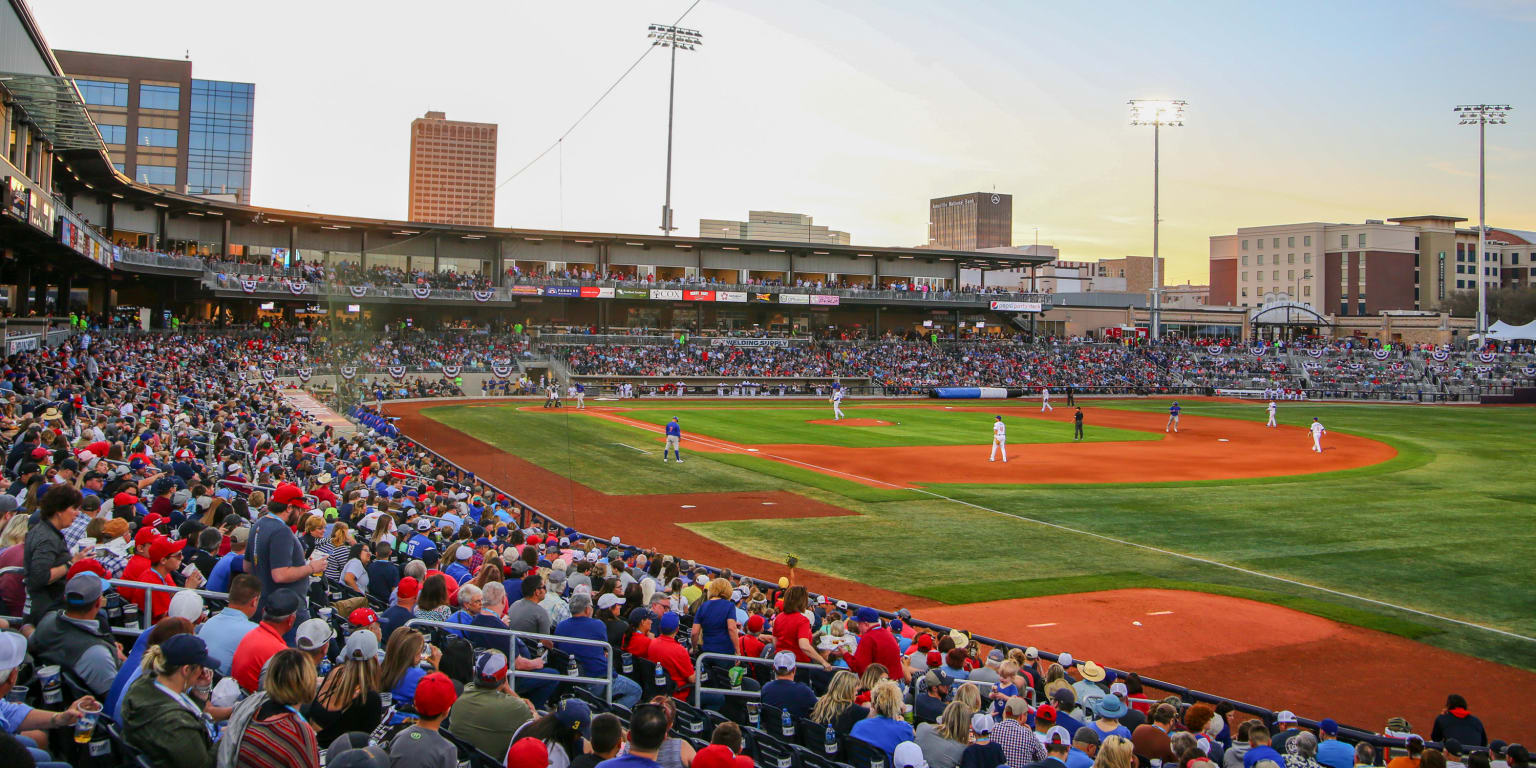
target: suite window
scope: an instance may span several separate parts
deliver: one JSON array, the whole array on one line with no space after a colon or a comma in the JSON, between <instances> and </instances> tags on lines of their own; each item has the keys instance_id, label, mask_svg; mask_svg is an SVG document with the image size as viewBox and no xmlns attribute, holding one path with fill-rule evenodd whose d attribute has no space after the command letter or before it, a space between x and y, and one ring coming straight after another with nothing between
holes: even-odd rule
<instances>
[{"instance_id":1,"label":"suite window","mask_svg":"<svg viewBox=\"0 0 1536 768\"><path fill-rule=\"evenodd\" d=\"M174 185L176 181L176 168L172 166L149 165L139 164L136 171L136 180L141 183L155 185Z\"/></svg>"},{"instance_id":2,"label":"suite window","mask_svg":"<svg viewBox=\"0 0 1536 768\"><path fill-rule=\"evenodd\" d=\"M1248 256L1244 254L1241 258L1241 266L1248 266Z\"/></svg>"},{"instance_id":3,"label":"suite window","mask_svg":"<svg viewBox=\"0 0 1536 768\"><path fill-rule=\"evenodd\" d=\"M1348 248L1348 234L1344 234L1340 236L1340 248Z\"/></svg>"},{"instance_id":4,"label":"suite window","mask_svg":"<svg viewBox=\"0 0 1536 768\"><path fill-rule=\"evenodd\" d=\"M1309 235L1303 237L1303 246L1312 246L1312 239Z\"/></svg>"},{"instance_id":5,"label":"suite window","mask_svg":"<svg viewBox=\"0 0 1536 768\"><path fill-rule=\"evenodd\" d=\"M1271 279L1275 281L1279 281L1279 270L1274 270L1272 273Z\"/></svg>"},{"instance_id":6,"label":"suite window","mask_svg":"<svg viewBox=\"0 0 1536 768\"><path fill-rule=\"evenodd\" d=\"M1286 276L1287 281L1295 281L1295 270L1287 270L1286 272L1287 278Z\"/></svg>"},{"instance_id":7,"label":"suite window","mask_svg":"<svg viewBox=\"0 0 1536 768\"><path fill-rule=\"evenodd\" d=\"M1303 262L1304 264L1308 264L1312 263L1312 258L1310 253L1304 253Z\"/></svg>"},{"instance_id":8,"label":"suite window","mask_svg":"<svg viewBox=\"0 0 1536 768\"><path fill-rule=\"evenodd\" d=\"M1241 240L1241 250L1248 250L1249 246L1249 240Z\"/></svg>"},{"instance_id":9,"label":"suite window","mask_svg":"<svg viewBox=\"0 0 1536 768\"><path fill-rule=\"evenodd\" d=\"M1260 255L1256 255L1256 265L1261 267L1264 263L1264 258L1262 254L1258 254Z\"/></svg>"},{"instance_id":10,"label":"suite window","mask_svg":"<svg viewBox=\"0 0 1536 768\"><path fill-rule=\"evenodd\" d=\"M1519 263L1520 253L1511 253L1511 265L1518 265Z\"/></svg>"},{"instance_id":11,"label":"suite window","mask_svg":"<svg viewBox=\"0 0 1536 768\"><path fill-rule=\"evenodd\" d=\"M138 131L137 146L176 148L178 143L178 129L150 128L141 127Z\"/></svg>"},{"instance_id":12,"label":"suite window","mask_svg":"<svg viewBox=\"0 0 1536 768\"><path fill-rule=\"evenodd\" d=\"M1248 279L1248 273L1245 271L1241 273L1241 281L1246 282Z\"/></svg>"},{"instance_id":13,"label":"suite window","mask_svg":"<svg viewBox=\"0 0 1536 768\"><path fill-rule=\"evenodd\" d=\"M139 108L144 109L154 109L176 111L180 109L180 86L140 85Z\"/></svg>"},{"instance_id":14,"label":"suite window","mask_svg":"<svg viewBox=\"0 0 1536 768\"><path fill-rule=\"evenodd\" d=\"M1296 254L1292 253L1287 254L1287 259L1286 264L1295 264L1295 255Z\"/></svg>"},{"instance_id":15,"label":"suite window","mask_svg":"<svg viewBox=\"0 0 1536 768\"><path fill-rule=\"evenodd\" d=\"M1312 295L1312 285L1304 285L1302 290L1303 292L1303 296L1308 297Z\"/></svg>"},{"instance_id":16,"label":"suite window","mask_svg":"<svg viewBox=\"0 0 1536 768\"><path fill-rule=\"evenodd\" d=\"M122 83L81 79L74 80L84 101L87 105L127 107L129 87L127 83Z\"/></svg>"},{"instance_id":17,"label":"suite window","mask_svg":"<svg viewBox=\"0 0 1536 768\"><path fill-rule=\"evenodd\" d=\"M1287 239L1287 247L1295 247L1295 237L1290 235Z\"/></svg>"},{"instance_id":18,"label":"suite window","mask_svg":"<svg viewBox=\"0 0 1536 768\"><path fill-rule=\"evenodd\" d=\"M1276 238L1272 238L1272 247L1277 248L1279 247L1279 237L1274 237Z\"/></svg>"},{"instance_id":19,"label":"suite window","mask_svg":"<svg viewBox=\"0 0 1536 768\"><path fill-rule=\"evenodd\" d=\"M1365 233L1359 233L1358 236L1358 247L1363 248L1366 246L1366 241L1367 237Z\"/></svg>"},{"instance_id":20,"label":"suite window","mask_svg":"<svg viewBox=\"0 0 1536 768\"><path fill-rule=\"evenodd\" d=\"M102 137L103 143L111 145L124 145L126 141L126 126L120 125L98 124L98 129Z\"/></svg>"}]
</instances>

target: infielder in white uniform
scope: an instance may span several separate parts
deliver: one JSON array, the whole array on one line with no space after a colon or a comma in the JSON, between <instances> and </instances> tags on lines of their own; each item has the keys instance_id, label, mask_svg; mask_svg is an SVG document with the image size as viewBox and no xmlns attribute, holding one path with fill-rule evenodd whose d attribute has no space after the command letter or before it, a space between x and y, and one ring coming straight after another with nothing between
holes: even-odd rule
<instances>
[{"instance_id":1,"label":"infielder in white uniform","mask_svg":"<svg viewBox=\"0 0 1536 768\"><path fill-rule=\"evenodd\" d=\"M1050 390L1044 387L1041 389L1042 405L1041 412L1054 411L1050 403Z\"/></svg>"},{"instance_id":2,"label":"infielder in white uniform","mask_svg":"<svg viewBox=\"0 0 1536 768\"><path fill-rule=\"evenodd\" d=\"M1309 428L1313 439L1313 446L1312 450L1319 453L1323 452L1320 442L1321 436L1327 432L1326 428L1322 425L1316 416Z\"/></svg>"},{"instance_id":3,"label":"infielder in white uniform","mask_svg":"<svg viewBox=\"0 0 1536 768\"><path fill-rule=\"evenodd\" d=\"M844 390L840 384L834 383L831 402L834 412L834 420L841 420L844 416L843 412L839 406L844 396Z\"/></svg>"},{"instance_id":4,"label":"infielder in white uniform","mask_svg":"<svg viewBox=\"0 0 1536 768\"><path fill-rule=\"evenodd\" d=\"M988 461L995 461L1000 450L1002 454L1002 462L1007 463L1006 448L1006 428L1003 422L1001 415L996 415L993 427L993 435L991 455Z\"/></svg>"},{"instance_id":5,"label":"infielder in white uniform","mask_svg":"<svg viewBox=\"0 0 1536 768\"><path fill-rule=\"evenodd\" d=\"M1277 404L1273 399L1268 403L1267 410L1268 416L1267 427L1277 427L1276 415L1277 411Z\"/></svg>"}]
</instances>

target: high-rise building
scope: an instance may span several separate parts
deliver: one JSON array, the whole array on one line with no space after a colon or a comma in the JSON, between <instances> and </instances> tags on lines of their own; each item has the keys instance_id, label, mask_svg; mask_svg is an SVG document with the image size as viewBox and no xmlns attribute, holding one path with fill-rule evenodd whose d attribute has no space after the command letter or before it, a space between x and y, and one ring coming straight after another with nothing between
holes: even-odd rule
<instances>
[{"instance_id":1,"label":"high-rise building","mask_svg":"<svg viewBox=\"0 0 1536 768\"><path fill-rule=\"evenodd\" d=\"M67 74L73 78L103 138L115 168L138 183L189 194L212 197L245 204L250 203L254 101L254 85L246 83L193 79L191 61L58 50L53 53Z\"/></svg>"},{"instance_id":2,"label":"high-rise building","mask_svg":"<svg viewBox=\"0 0 1536 768\"><path fill-rule=\"evenodd\" d=\"M424 117L413 120L411 126L409 198L408 217L409 221L492 227L495 207L495 184L498 126L494 124L447 120L444 112L428 111Z\"/></svg>"},{"instance_id":3,"label":"high-rise building","mask_svg":"<svg viewBox=\"0 0 1536 768\"><path fill-rule=\"evenodd\" d=\"M1004 248L1012 245L1012 200L1009 194L978 192L930 200L928 248L952 250L977 250L987 248Z\"/></svg>"},{"instance_id":4,"label":"high-rise building","mask_svg":"<svg viewBox=\"0 0 1536 768\"><path fill-rule=\"evenodd\" d=\"M811 215L768 211L750 211L747 221L708 219L699 219L699 236L703 237L831 244L851 244L851 235L847 232L831 230L826 226L814 225Z\"/></svg>"}]
</instances>

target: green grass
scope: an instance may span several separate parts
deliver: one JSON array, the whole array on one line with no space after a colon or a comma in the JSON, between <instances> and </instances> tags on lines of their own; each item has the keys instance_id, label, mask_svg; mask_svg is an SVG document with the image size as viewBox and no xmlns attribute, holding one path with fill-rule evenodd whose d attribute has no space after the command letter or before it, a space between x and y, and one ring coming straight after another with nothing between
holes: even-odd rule
<instances>
[{"instance_id":1,"label":"green grass","mask_svg":"<svg viewBox=\"0 0 1536 768\"><path fill-rule=\"evenodd\" d=\"M1530 479L1531 436L1536 434L1536 409L1282 403L1281 421L1300 426L1319 415L1331 431L1358 434L1392 444L1399 455L1385 464L1332 473L1266 479L1082 486L939 485L923 491L883 491L754 457L694 453L684 473L648 472L632 450L605 444L617 441L656 450L643 431L587 418L517 414L501 409L438 408L428 413L559 472L610 492L787 489L862 513L852 517L732 521L692 525L692 529L748 554L773 558L791 550L809 569L947 602L966 602L1122 587L1153 586L1197 590L1263 600L1536 671L1536 644L1311 588L1315 585L1536 638L1536 483ZM1186 414L1263 421L1264 411L1258 404L1188 402ZM683 417L686 430L705 433L707 417L730 420L729 406L695 406ZM1053 524L1300 582L1295 584L1049 526ZM733 416L782 410L784 423L822 417L798 407L753 405ZM1093 405L1162 412L1165 400L1096 401ZM853 417L879 409L906 423L917 410L887 407L848 409ZM1010 420L1010 443L1027 442L1016 435L1023 418ZM828 428L839 433L890 430L883 428ZM743 442L797 442L777 435Z\"/></svg>"},{"instance_id":2,"label":"green grass","mask_svg":"<svg viewBox=\"0 0 1536 768\"><path fill-rule=\"evenodd\" d=\"M871 447L949 445L989 445L991 440L993 416L976 412L847 405L844 409L847 418L877 419L891 423L887 426L852 426L808 423L814 420L831 419L831 407L711 407L689 408L685 406L648 407L644 404L622 415L660 426L677 417L686 434L700 434L740 444L804 444L849 447ZM1071 425L1023 417L1005 417L1009 442L1018 444L1072 442ZM1162 435L1133 430L1095 427L1084 442L1153 440Z\"/></svg>"}]
</instances>

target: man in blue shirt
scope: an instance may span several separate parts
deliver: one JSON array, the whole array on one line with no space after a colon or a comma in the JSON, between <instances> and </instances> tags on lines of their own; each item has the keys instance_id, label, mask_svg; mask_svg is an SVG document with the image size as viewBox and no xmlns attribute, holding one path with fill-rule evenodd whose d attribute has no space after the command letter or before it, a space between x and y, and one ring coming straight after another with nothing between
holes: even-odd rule
<instances>
[{"instance_id":1,"label":"man in blue shirt","mask_svg":"<svg viewBox=\"0 0 1536 768\"><path fill-rule=\"evenodd\" d=\"M660 705L647 704L635 707L630 721L628 737L629 747L626 753L598 763L596 768L660 768L657 758L662 745L667 737L667 715Z\"/></svg>"},{"instance_id":2,"label":"man in blue shirt","mask_svg":"<svg viewBox=\"0 0 1536 768\"><path fill-rule=\"evenodd\" d=\"M677 417L673 417L671 421L665 426L665 441L663 453L663 458L664 462L668 461L667 453L670 450L675 457L678 463L682 463L679 447L680 447L681 432L679 423Z\"/></svg>"},{"instance_id":3,"label":"man in blue shirt","mask_svg":"<svg viewBox=\"0 0 1536 768\"><path fill-rule=\"evenodd\" d=\"M1354 749L1348 744L1337 739L1339 727L1336 721L1331 718L1325 718L1319 722L1319 744L1317 748L1316 761L1329 768L1351 768L1354 764Z\"/></svg>"},{"instance_id":4,"label":"man in blue shirt","mask_svg":"<svg viewBox=\"0 0 1536 768\"><path fill-rule=\"evenodd\" d=\"M204 640L209 657L218 661L218 669L221 674L229 675L235 650L246 634L258 626L251 620L255 613L260 595L260 581L248 574L239 574L233 580L229 588L229 603L225 609L211 617L199 627L196 634Z\"/></svg>"},{"instance_id":5,"label":"man in blue shirt","mask_svg":"<svg viewBox=\"0 0 1536 768\"><path fill-rule=\"evenodd\" d=\"M455 560L444 567L444 573L448 575L461 585L469 582L475 577L466 566L474 552L474 548L467 544L461 544L455 551Z\"/></svg>"},{"instance_id":6,"label":"man in blue shirt","mask_svg":"<svg viewBox=\"0 0 1536 768\"><path fill-rule=\"evenodd\" d=\"M602 678L608 676L607 630L603 622L593 617L593 607L590 594L575 594L569 601L571 616L555 626L551 634L568 637L599 641L603 645L596 645L556 642L556 648L569 654L575 658L584 677ZM642 691L638 684L629 678L615 672L613 679L613 700L626 707L633 707L639 702ZM594 683L590 687L596 695L603 695L603 686Z\"/></svg>"},{"instance_id":7,"label":"man in blue shirt","mask_svg":"<svg viewBox=\"0 0 1536 768\"><path fill-rule=\"evenodd\" d=\"M1169 416L1165 428L1165 434L1171 428L1174 433L1178 433L1178 427L1181 408L1177 401L1173 401L1169 408Z\"/></svg>"},{"instance_id":8,"label":"man in blue shirt","mask_svg":"<svg viewBox=\"0 0 1536 768\"><path fill-rule=\"evenodd\" d=\"M432 530L432 522L424 518L417 522L418 532L411 536L405 550L410 559L420 559L426 550L436 548L431 539L426 536L424 532Z\"/></svg>"},{"instance_id":9,"label":"man in blue shirt","mask_svg":"<svg viewBox=\"0 0 1536 768\"><path fill-rule=\"evenodd\" d=\"M420 585L416 578L408 576L400 580L396 589L396 603L387 609L380 617L379 621L383 639L386 643L394 630L405 625L414 615L414 609L419 595Z\"/></svg>"},{"instance_id":10,"label":"man in blue shirt","mask_svg":"<svg viewBox=\"0 0 1536 768\"><path fill-rule=\"evenodd\" d=\"M817 700L813 691L809 686L794 680L796 670L794 653L786 651L775 654L773 663L776 678L761 687L761 702L788 712L797 720L808 717Z\"/></svg>"}]
</instances>

